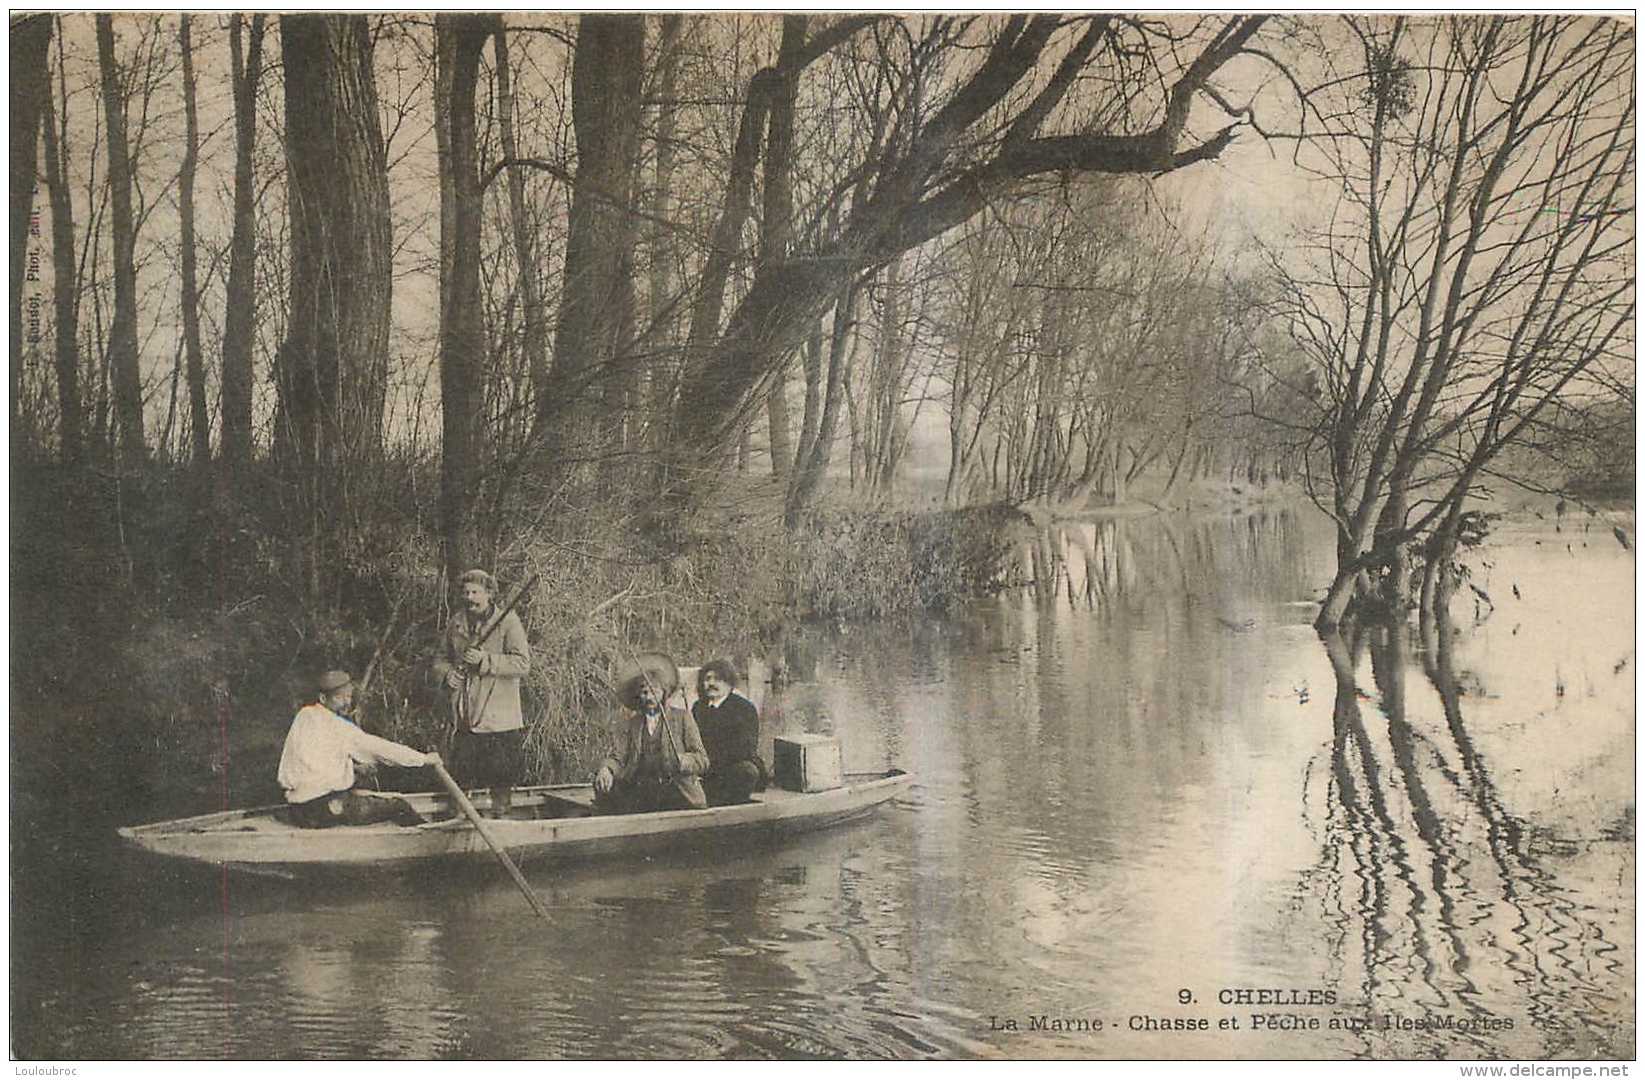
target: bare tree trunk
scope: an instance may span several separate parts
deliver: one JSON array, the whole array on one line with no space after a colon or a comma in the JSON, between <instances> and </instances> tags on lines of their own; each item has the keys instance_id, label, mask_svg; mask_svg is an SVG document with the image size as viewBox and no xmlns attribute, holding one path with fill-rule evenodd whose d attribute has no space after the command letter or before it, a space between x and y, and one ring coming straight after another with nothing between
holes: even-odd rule
<instances>
[{"instance_id":1,"label":"bare tree trunk","mask_svg":"<svg viewBox=\"0 0 1645 1080\"><path fill-rule=\"evenodd\" d=\"M1444 522L1427 544L1427 555L1420 589L1419 618L1425 625L1447 618L1450 598L1450 578L1447 572L1448 566L1454 556L1463 503L1459 500L1453 505Z\"/></svg>"},{"instance_id":2,"label":"bare tree trunk","mask_svg":"<svg viewBox=\"0 0 1645 1080\"><path fill-rule=\"evenodd\" d=\"M904 259L899 255L887 265L883 280L885 297L873 371L864 405L863 451L864 479L869 490L886 488L892 466L892 446L895 427L899 418L902 381L902 368L906 354L903 343L903 324L905 306Z\"/></svg>"},{"instance_id":3,"label":"bare tree trunk","mask_svg":"<svg viewBox=\"0 0 1645 1080\"><path fill-rule=\"evenodd\" d=\"M550 393L547 318L539 276L538 258L534 250L534 230L526 201L524 176L520 167L508 169L508 196L518 276L517 285L522 321L522 347L527 360L528 377L536 399L545 401ZM506 32L499 24L495 32L494 45L499 102L499 129L504 159L518 159L520 155L515 133L513 77Z\"/></svg>"},{"instance_id":4,"label":"bare tree trunk","mask_svg":"<svg viewBox=\"0 0 1645 1080\"><path fill-rule=\"evenodd\" d=\"M793 444L787 400L787 380L785 371L779 370L773 374L766 397L768 436L772 475L779 480L786 480L792 470Z\"/></svg>"},{"instance_id":5,"label":"bare tree trunk","mask_svg":"<svg viewBox=\"0 0 1645 1080\"><path fill-rule=\"evenodd\" d=\"M849 423L848 489L854 492L857 487L860 474L866 470L865 419L862 415L852 382L848 379L843 383Z\"/></svg>"},{"instance_id":6,"label":"bare tree trunk","mask_svg":"<svg viewBox=\"0 0 1645 1080\"><path fill-rule=\"evenodd\" d=\"M957 358L952 376L952 385L948 414L949 465L944 486L944 505L950 507L959 506L959 494L969 463L966 437L966 403L969 396L969 374L967 358L963 354Z\"/></svg>"},{"instance_id":7,"label":"bare tree trunk","mask_svg":"<svg viewBox=\"0 0 1645 1080\"><path fill-rule=\"evenodd\" d=\"M114 387L115 413L120 432L121 454L128 465L147 460L138 351L134 221L124 96L120 72L115 59L112 20L108 14L98 14L96 25L109 162L114 270L114 319L109 333L108 352Z\"/></svg>"},{"instance_id":8,"label":"bare tree trunk","mask_svg":"<svg viewBox=\"0 0 1645 1080\"><path fill-rule=\"evenodd\" d=\"M287 147L292 213L291 321L281 366L281 407L291 443L302 448L313 442L309 435L322 430L325 460L371 454L381 445L392 263L385 150L379 122L370 33L364 15L281 16L281 40L286 69Z\"/></svg>"},{"instance_id":9,"label":"bare tree trunk","mask_svg":"<svg viewBox=\"0 0 1645 1080\"><path fill-rule=\"evenodd\" d=\"M181 255L180 266L183 333L186 355L192 458L201 465L210 460L211 448L203 352L201 343L194 225L195 211L194 186L199 150L199 138L195 80L190 36L191 16L184 12L179 20L179 44L181 49L185 116L185 151L179 174L179 199Z\"/></svg>"},{"instance_id":10,"label":"bare tree trunk","mask_svg":"<svg viewBox=\"0 0 1645 1080\"><path fill-rule=\"evenodd\" d=\"M823 341L820 322L814 326L803 350L805 385L805 393L801 427L793 464L795 469L801 468L809 459L812 447L816 440L821 408L823 361Z\"/></svg>"},{"instance_id":11,"label":"bare tree trunk","mask_svg":"<svg viewBox=\"0 0 1645 1080\"><path fill-rule=\"evenodd\" d=\"M1315 627L1323 631L1331 629L1340 625L1346 613L1348 604L1352 599L1357 586L1358 575L1356 571L1339 569L1328 590L1315 623Z\"/></svg>"},{"instance_id":12,"label":"bare tree trunk","mask_svg":"<svg viewBox=\"0 0 1645 1080\"><path fill-rule=\"evenodd\" d=\"M785 519L791 528L814 501L828 467L843 403L844 390L849 378L849 363L852 343L856 328L856 316L860 289L856 281L852 281L840 292L835 311L830 342L828 372L818 429L807 460L800 465L792 481L785 509Z\"/></svg>"},{"instance_id":13,"label":"bare tree trunk","mask_svg":"<svg viewBox=\"0 0 1645 1080\"><path fill-rule=\"evenodd\" d=\"M48 50L52 28L51 15L28 16L10 23L10 154L9 173L10 195L10 384L11 396L10 417L13 457L17 455L23 429L20 416L24 310L23 290L31 216L38 169L39 126L41 114L49 105Z\"/></svg>"},{"instance_id":14,"label":"bare tree trunk","mask_svg":"<svg viewBox=\"0 0 1645 1080\"><path fill-rule=\"evenodd\" d=\"M777 71L778 84L772 95L765 154L760 264L764 265L787 258L791 236L794 114L807 21L805 15L784 15ZM767 397L769 444L773 475L782 480L790 472L793 450L789 427L786 386L787 359L777 362Z\"/></svg>"},{"instance_id":15,"label":"bare tree trunk","mask_svg":"<svg viewBox=\"0 0 1645 1080\"><path fill-rule=\"evenodd\" d=\"M454 186L443 181L444 165L452 158L450 105L455 66L451 51L455 40L450 34L442 35L436 33L433 59L434 75L433 95L436 103L433 128L436 142L436 157L442 172L442 180L438 187L440 231L437 283L442 299L449 294L453 257L453 246L456 235L450 225L455 216L456 191Z\"/></svg>"},{"instance_id":16,"label":"bare tree trunk","mask_svg":"<svg viewBox=\"0 0 1645 1080\"><path fill-rule=\"evenodd\" d=\"M168 383L168 395L166 415L157 447L162 457L172 460L178 460L182 455L173 453L172 440L176 419L178 391L183 379L183 368L186 346L183 339L179 337L174 356L173 366Z\"/></svg>"},{"instance_id":17,"label":"bare tree trunk","mask_svg":"<svg viewBox=\"0 0 1645 1080\"><path fill-rule=\"evenodd\" d=\"M1172 463L1171 470L1166 484L1159 497L1161 505L1166 504L1178 481L1183 464L1189 460L1192 451L1185 431L1183 438L1180 452ZM1165 451L1169 461L1169 452Z\"/></svg>"},{"instance_id":18,"label":"bare tree trunk","mask_svg":"<svg viewBox=\"0 0 1645 1080\"><path fill-rule=\"evenodd\" d=\"M496 15L440 15L435 16L436 50L444 71L437 105L448 133L441 158L442 246L450 257L448 272L442 279L440 359L442 411L441 523L447 581L456 581L478 553L474 512L481 476L480 454L484 435L484 372L486 345L480 276L482 195L479 185L475 103L480 58L488 38L503 38Z\"/></svg>"},{"instance_id":19,"label":"bare tree trunk","mask_svg":"<svg viewBox=\"0 0 1645 1080\"><path fill-rule=\"evenodd\" d=\"M694 302L687 348L686 385L692 385L694 370L702 365L703 355L717 336L724 307L725 291L735 256L741 248L741 233L750 211L755 172L759 160L760 134L766 120L766 109L779 77L773 69L762 69L752 80L732 153L724 203L713 233ZM681 420L689 423L691 411L722 411L729 406L740 406L740 402L719 393L716 385L708 384L695 396L681 401ZM718 427L735 420L721 417L712 422Z\"/></svg>"},{"instance_id":20,"label":"bare tree trunk","mask_svg":"<svg viewBox=\"0 0 1645 1080\"><path fill-rule=\"evenodd\" d=\"M1569 214L1570 191L1597 206L1633 185L1633 39L1631 28L1551 16L1495 18L1479 26L1446 20L1421 33L1440 62L1424 69L1421 91L1410 99L1381 85L1332 164L1344 200L1365 207L1349 229L1319 237L1339 258L1330 281L1354 299L1348 310L1322 318L1309 304L1320 282L1292 282L1296 341L1312 349L1310 332L1323 321L1350 332L1310 358L1323 367L1330 396L1322 420L1331 440L1332 513L1338 524L1338 570L1318 624L1338 622L1379 566L1390 599L1403 601L1408 546L1431 534L1501 451L1536 423L1544 408L1593 365L1612 364L1634 315L1632 275L1613 274L1612 259L1633 244L1632 228L1613 214ZM1399 42L1406 23L1370 24L1348 20L1362 43L1351 74L1375 69ZM1496 217L1481 210L1511 196L1517 201L1516 223L1498 233ZM1425 493L1446 484L1445 494L1414 501L1419 476ZM1406 226L1432 209L1419 231ZM1483 384L1478 394L1456 388Z\"/></svg>"},{"instance_id":21,"label":"bare tree trunk","mask_svg":"<svg viewBox=\"0 0 1645 1080\"><path fill-rule=\"evenodd\" d=\"M578 146L578 165L571 199L562 296L553 354L554 394L537 402L536 431L547 437L549 452L562 466L573 452L585 459L599 457L622 418L596 416L596 407L621 381L614 367L621 353L623 333L632 313L632 278L634 238L633 192L639 143L644 27L642 16L586 14L580 18L572 78L573 120Z\"/></svg>"},{"instance_id":22,"label":"bare tree trunk","mask_svg":"<svg viewBox=\"0 0 1645 1080\"><path fill-rule=\"evenodd\" d=\"M392 282L392 252L385 149L380 127L369 28L364 15L283 15L280 33L285 70L287 154L291 224L290 323L276 363L279 397L275 445L287 474L297 481L299 511L309 520L310 599L319 610L333 602L321 586L338 519L327 516L349 505L350 492L380 455Z\"/></svg>"},{"instance_id":23,"label":"bare tree trunk","mask_svg":"<svg viewBox=\"0 0 1645 1080\"><path fill-rule=\"evenodd\" d=\"M1393 480L1401 485L1392 490L1383 506L1374 534L1373 549L1381 553L1386 571L1382 580L1383 592L1382 599L1390 612L1400 610L1407 600L1406 593L1409 586L1409 568L1404 545L1397 539L1405 524L1408 496L1403 479L1396 475Z\"/></svg>"},{"instance_id":24,"label":"bare tree trunk","mask_svg":"<svg viewBox=\"0 0 1645 1080\"><path fill-rule=\"evenodd\" d=\"M65 462L74 463L80 460L84 426L84 418L80 387L77 333L78 305L74 227L71 196L67 181L68 151L66 132L58 132L56 107L49 104L43 111L47 182L50 190L54 284L55 366L59 412L60 449Z\"/></svg>"},{"instance_id":25,"label":"bare tree trunk","mask_svg":"<svg viewBox=\"0 0 1645 1080\"><path fill-rule=\"evenodd\" d=\"M653 356L663 359L653 360L643 374L647 413L661 422L668 414L674 379L672 358L679 339L675 273L672 265L677 251L673 237L662 223L672 220L674 209L674 177L677 154L675 145L678 108L677 103L683 18L678 12L662 15L659 38L657 83L658 109L655 132L652 215L647 293Z\"/></svg>"},{"instance_id":26,"label":"bare tree trunk","mask_svg":"<svg viewBox=\"0 0 1645 1080\"><path fill-rule=\"evenodd\" d=\"M221 398L222 453L230 476L242 475L252 459L252 373L257 304L255 284L255 181L256 95L261 72L265 16L258 14L251 17L249 40L242 53L243 15L231 14L230 34L236 141L233 230L231 235L222 349Z\"/></svg>"},{"instance_id":27,"label":"bare tree trunk","mask_svg":"<svg viewBox=\"0 0 1645 1080\"><path fill-rule=\"evenodd\" d=\"M836 296L834 334L830 335L829 352L825 353L822 311L813 319L806 337L804 355L806 387L801 432L785 495L785 519L791 526L797 521L798 515L814 498L821 476L812 468L821 440L826 399L830 393L838 393L838 384L832 381L841 373L831 362L828 366L829 382L825 382L825 355L833 356L834 347L841 346L838 331L855 317L855 294L851 293L850 314L840 305L847 297L847 292L841 289ZM837 212L831 211L828 219L830 228L837 227ZM821 460L826 469L828 450L824 448Z\"/></svg>"}]
</instances>

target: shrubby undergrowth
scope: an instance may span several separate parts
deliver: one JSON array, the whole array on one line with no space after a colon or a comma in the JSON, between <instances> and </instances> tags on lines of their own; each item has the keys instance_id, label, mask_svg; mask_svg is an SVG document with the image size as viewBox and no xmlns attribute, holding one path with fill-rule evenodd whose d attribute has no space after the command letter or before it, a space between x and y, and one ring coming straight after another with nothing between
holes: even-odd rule
<instances>
[{"instance_id":1,"label":"shrubby undergrowth","mask_svg":"<svg viewBox=\"0 0 1645 1080\"><path fill-rule=\"evenodd\" d=\"M999 505L948 511L925 512L824 510L810 515L796 533L787 538L787 582L790 609L804 619L821 618L848 621L947 611L969 597L1009 586L1014 545L1026 527L1026 518L1010 507Z\"/></svg>"},{"instance_id":2,"label":"shrubby undergrowth","mask_svg":"<svg viewBox=\"0 0 1645 1080\"><path fill-rule=\"evenodd\" d=\"M275 764L290 717L320 669L346 667L363 686L361 720L371 730L420 747L442 747L449 732L444 693L429 675L433 652L450 605L425 504L406 489L407 474L385 474L353 531L322 611L308 605L301 554L273 540L279 502L220 497L209 478L190 485L157 473L146 492L127 484L120 534L74 538L78 520L63 472L45 466L13 478L13 769L43 762L42 785L67 756L81 763L88 778L119 768L138 802L165 813L276 799ZM537 574L537 585L519 602L534 651L526 688L530 779L581 779L604 750L616 702L608 681L613 665L629 653L660 648L685 666L718 655L765 655L786 633L809 621L835 623L939 613L1006 583L1021 515L1005 506L954 511L818 510L791 531L781 525L780 508L748 501L660 529L655 519L617 506L558 507L510 521L495 567L505 591ZM386 772L387 781L426 787L425 777Z\"/></svg>"}]
</instances>

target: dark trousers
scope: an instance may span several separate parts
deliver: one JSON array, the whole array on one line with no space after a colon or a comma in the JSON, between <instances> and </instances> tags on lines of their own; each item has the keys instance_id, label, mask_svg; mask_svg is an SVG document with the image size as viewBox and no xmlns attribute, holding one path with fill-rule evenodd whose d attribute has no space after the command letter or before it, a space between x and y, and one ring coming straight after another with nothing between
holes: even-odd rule
<instances>
[{"instance_id":1,"label":"dark trousers","mask_svg":"<svg viewBox=\"0 0 1645 1080\"><path fill-rule=\"evenodd\" d=\"M451 770L456 780L465 788L510 789L518 784L522 769L524 727L510 731L493 733L477 733L465 729L457 731L453 740Z\"/></svg>"},{"instance_id":2,"label":"dark trousers","mask_svg":"<svg viewBox=\"0 0 1645 1080\"><path fill-rule=\"evenodd\" d=\"M693 809L673 781L650 779L631 781L616 780L610 792L602 795L596 792L594 803L597 812L608 814L623 814L670 810Z\"/></svg>"},{"instance_id":3,"label":"dark trousers","mask_svg":"<svg viewBox=\"0 0 1645 1080\"><path fill-rule=\"evenodd\" d=\"M721 767L717 765L701 778L708 805L715 806L736 804L748 801L751 794L765 788L763 772L758 762L751 760L744 760Z\"/></svg>"},{"instance_id":4,"label":"dark trousers","mask_svg":"<svg viewBox=\"0 0 1645 1080\"><path fill-rule=\"evenodd\" d=\"M368 794L354 789L334 793L287 807L284 812L284 819L303 828L318 828L366 825L382 822L392 822L403 825L419 825L425 820L407 801L399 797Z\"/></svg>"}]
</instances>

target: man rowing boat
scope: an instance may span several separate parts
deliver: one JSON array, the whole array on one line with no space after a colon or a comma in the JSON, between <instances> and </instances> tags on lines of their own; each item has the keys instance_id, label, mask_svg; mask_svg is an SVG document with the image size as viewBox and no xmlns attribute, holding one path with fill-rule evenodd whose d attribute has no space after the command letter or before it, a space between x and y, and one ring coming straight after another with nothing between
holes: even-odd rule
<instances>
[{"instance_id":1,"label":"man rowing boat","mask_svg":"<svg viewBox=\"0 0 1645 1080\"><path fill-rule=\"evenodd\" d=\"M386 821L415 826L424 819L403 799L356 788L356 767L381 763L413 768L440 763L438 754L422 752L363 731L348 717L355 695L351 677L344 671L327 671L317 682L318 700L299 710L286 736L277 776L289 805L285 813L292 823L308 828L369 824Z\"/></svg>"}]
</instances>

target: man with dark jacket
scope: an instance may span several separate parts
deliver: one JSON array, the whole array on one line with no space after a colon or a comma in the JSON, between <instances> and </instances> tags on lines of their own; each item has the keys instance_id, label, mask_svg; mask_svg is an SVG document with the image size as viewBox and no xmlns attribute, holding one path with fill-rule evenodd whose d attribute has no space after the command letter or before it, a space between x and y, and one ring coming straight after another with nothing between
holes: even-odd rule
<instances>
[{"instance_id":1,"label":"man with dark jacket","mask_svg":"<svg viewBox=\"0 0 1645 1080\"><path fill-rule=\"evenodd\" d=\"M764 790L770 774L758 751L760 728L759 714L753 703L734 689L740 681L740 675L732 660L722 658L705 663L698 672L698 699L692 710L711 764L702 781L709 805L723 805L746 802L752 793Z\"/></svg>"}]
</instances>

